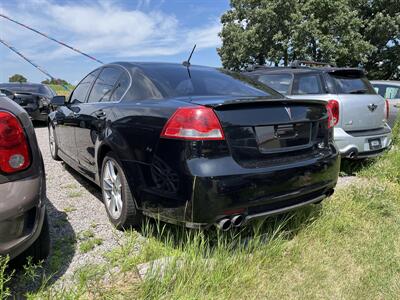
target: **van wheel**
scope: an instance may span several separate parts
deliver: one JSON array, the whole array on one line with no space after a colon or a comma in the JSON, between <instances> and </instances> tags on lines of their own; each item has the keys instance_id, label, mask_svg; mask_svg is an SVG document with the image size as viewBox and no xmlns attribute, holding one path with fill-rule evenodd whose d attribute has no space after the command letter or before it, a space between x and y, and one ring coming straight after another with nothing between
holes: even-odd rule
<instances>
[{"instance_id":1,"label":"van wheel","mask_svg":"<svg viewBox=\"0 0 400 300\"><path fill-rule=\"evenodd\" d=\"M32 256L32 262L37 263L41 261L41 260L45 260L48 256L50 251L50 239L48 219L46 210L44 217L42 228L39 236L36 240L26 251L22 253L20 257L16 258L18 263L23 263L27 262L28 258Z\"/></svg>"},{"instance_id":2,"label":"van wheel","mask_svg":"<svg viewBox=\"0 0 400 300\"><path fill-rule=\"evenodd\" d=\"M124 229L130 227L135 227L140 225L142 219L142 215L136 208L135 201L129 186L124 172L118 159L114 153L109 152L105 157L102 164L101 179L101 186L103 198L103 202L106 208L107 213L110 220L117 229Z\"/></svg>"},{"instance_id":3,"label":"van wheel","mask_svg":"<svg viewBox=\"0 0 400 300\"><path fill-rule=\"evenodd\" d=\"M58 155L58 144L57 142L55 130L52 124L50 122L48 126L49 136L49 142L50 152L53 159L57 161L61 160L59 156Z\"/></svg>"}]
</instances>

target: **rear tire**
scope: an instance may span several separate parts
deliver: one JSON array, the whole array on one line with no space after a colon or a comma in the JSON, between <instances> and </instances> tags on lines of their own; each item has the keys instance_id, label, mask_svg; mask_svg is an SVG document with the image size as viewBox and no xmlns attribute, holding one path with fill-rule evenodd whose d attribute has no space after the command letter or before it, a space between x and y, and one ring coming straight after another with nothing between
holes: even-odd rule
<instances>
[{"instance_id":1,"label":"rear tire","mask_svg":"<svg viewBox=\"0 0 400 300\"><path fill-rule=\"evenodd\" d=\"M140 225L142 220L142 213L136 209L135 201L124 172L122 168L119 160L113 152L109 152L105 157L102 164L101 175L101 186L104 204L109 218L112 224L119 230L131 227L136 227Z\"/></svg>"},{"instance_id":2,"label":"rear tire","mask_svg":"<svg viewBox=\"0 0 400 300\"><path fill-rule=\"evenodd\" d=\"M59 156L58 155L58 145L55 130L52 124L50 122L48 126L49 139L49 143L50 151L51 155L54 160L59 161L61 160Z\"/></svg>"},{"instance_id":3,"label":"rear tire","mask_svg":"<svg viewBox=\"0 0 400 300\"><path fill-rule=\"evenodd\" d=\"M50 251L50 239L48 219L46 210L44 217L42 228L39 236L34 243L17 258L17 263L23 264L27 262L29 257L32 257L32 262L37 263L41 261L41 260L45 260L48 256Z\"/></svg>"}]
</instances>

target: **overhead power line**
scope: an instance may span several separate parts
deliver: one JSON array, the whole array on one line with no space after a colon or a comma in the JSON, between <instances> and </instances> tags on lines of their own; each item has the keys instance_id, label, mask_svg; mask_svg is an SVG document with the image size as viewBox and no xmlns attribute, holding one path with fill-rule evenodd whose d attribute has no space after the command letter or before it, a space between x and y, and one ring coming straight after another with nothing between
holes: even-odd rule
<instances>
[{"instance_id":1,"label":"overhead power line","mask_svg":"<svg viewBox=\"0 0 400 300\"><path fill-rule=\"evenodd\" d=\"M71 46L67 45L67 44L49 36L48 35L37 30L31 27L17 21L5 15L0 13L0 17L2 17L10 21L23 27L49 39L57 43L74 51L80 54L85 56L90 59L95 61L101 64L105 64L103 62L90 55L83 52Z\"/></svg>"},{"instance_id":2,"label":"overhead power line","mask_svg":"<svg viewBox=\"0 0 400 300\"><path fill-rule=\"evenodd\" d=\"M43 73L51 79L56 79L45 70L38 65L36 64L21 53L9 44L2 39L0 39L0 43L1 43L11 50L12 51L21 57L25 60L32 65L41 72Z\"/></svg>"}]
</instances>

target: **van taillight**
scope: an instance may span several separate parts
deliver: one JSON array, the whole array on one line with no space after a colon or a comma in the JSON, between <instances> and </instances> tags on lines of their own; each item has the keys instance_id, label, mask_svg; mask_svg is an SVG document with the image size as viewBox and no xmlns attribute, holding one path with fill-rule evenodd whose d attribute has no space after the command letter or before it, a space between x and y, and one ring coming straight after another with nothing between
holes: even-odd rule
<instances>
[{"instance_id":1,"label":"van taillight","mask_svg":"<svg viewBox=\"0 0 400 300\"><path fill-rule=\"evenodd\" d=\"M19 121L13 114L4 111L0 111L0 170L5 173L13 173L27 168L30 164L29 146L28 145L24 130Z\"/></svg>"},{"instance_id":2,"label":"van taillight","mask_svg":"<svg viewBox=\"0 0 400 300\"><path fill-rule=\"evenodd\" d=\"M390 109L390 103L388 99L386 99L385 102L385 107L386 107L385 111L385 115L386 121L389 119Z\"/></svg>"},{"instance_id":3,"label":"van taillight","mask_svg":"<svg viewBox=\"0 0 400 300\"><path fill-rule=\"evenodd\" d=\"M182 107L177 109L177 110L167 122L161 134L161 137L188 140L224 140L224 134L220 122L212 109L207 107L199 106L192 107Z\"/></svg>"},{"instance_id":4,"label":"van taillight","mask_svg":"<svg viewBox=\"0 0 400 300\"><path fill-rule=\"evenodd\" d=\"M328 128L331 128L337 125L339 121L339 102L336 100L329 100L326 106L327 111L328 115Z\"/></svg>"}]
</instances>

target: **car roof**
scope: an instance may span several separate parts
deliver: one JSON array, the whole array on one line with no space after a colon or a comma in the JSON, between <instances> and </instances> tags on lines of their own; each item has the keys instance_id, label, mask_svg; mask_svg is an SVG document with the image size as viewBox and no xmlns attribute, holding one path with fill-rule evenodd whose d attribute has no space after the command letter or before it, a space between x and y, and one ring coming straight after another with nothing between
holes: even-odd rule
<instances>
[{"instance_id":1,"label":"car roof","mask_svg":"<svg viewBox=\"0 0 400 300\"><path fill-rule=\"evenodd\" d=\"M36 87L39 86L45 86L45 84L35 83L22 83L16 82L13 82L9 83L0 83L0 87L10 87L23 86L21 85L26 86Z\"/></svg>"},{"instance_id":2,"label":"car roof","mask_svg":"<svg viewBox=\"0 0 400 300\"><path fill-rule=\"evenodd\" d=\"M141 69L144 71L149 70L155 70L158 68L179 68L186 69L188 68L182 64L184 63L177 63L155 62L128 62L121 61L117 62L113 62L104 66L119 65L128 69L130 69L134 67ZM206 70L215 71L217 68L206 66L194 65L190 65L190 69L193 70L197 69L198 70Z\"/></svg>"},{"instance_id":3,"label":"car roof","mask_svg":"<svg viewBox=\"0 0 400 300\"><path fill-rule=\"evenodd\" d=\"M389 84L393 85L400 86L400 81L390 80L371 80L370 82L373 84Z\"/></svg>"},{"instance_id":4,"label":"car roof","mask_svg":"<svg viewBox=\"0 0 400 300\"><path fill-rule=\"evenodd\" d=\"M354 68L326 67L266 67L260 66L262 67L258 67L253 70L249 70L245 73L250 75L253 74L263 74L270 73L268 74L291 73L333 73L345 71L346 72L355 72L364 73L364 70L360 68Z\"/></svg>"}]
</instances>

